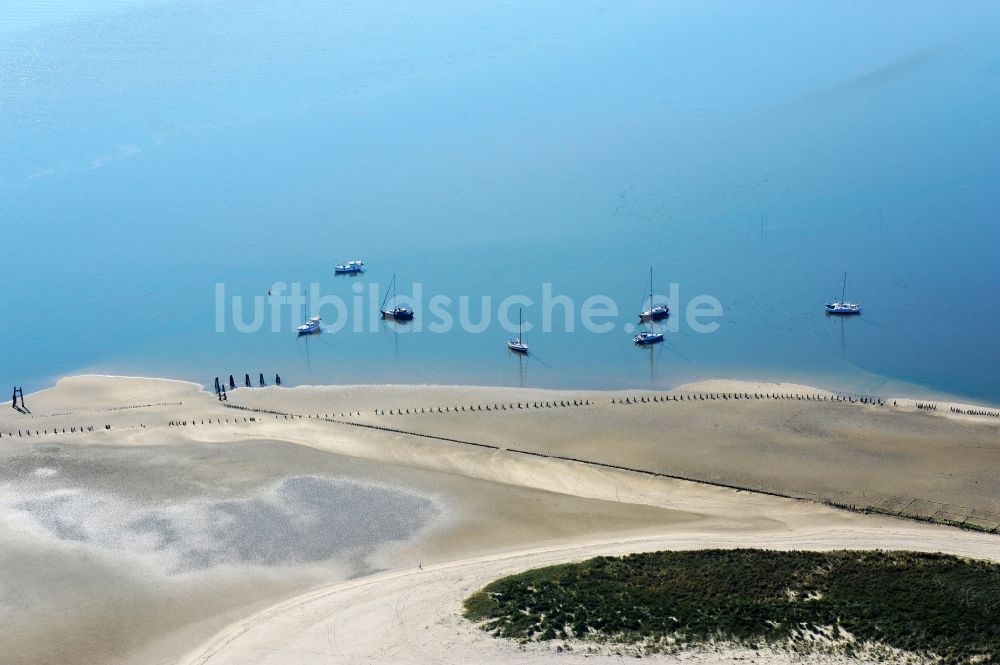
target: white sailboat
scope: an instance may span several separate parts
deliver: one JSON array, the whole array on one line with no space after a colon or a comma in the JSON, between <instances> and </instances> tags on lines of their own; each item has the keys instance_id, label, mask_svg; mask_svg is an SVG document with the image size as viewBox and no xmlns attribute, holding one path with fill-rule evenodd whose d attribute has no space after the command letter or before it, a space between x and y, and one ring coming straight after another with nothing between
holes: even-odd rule
<instances>
[{"instance_id":1,"label":"white sailboat","mask_svg":"<svg viewBox=\"0 0 1000 665\"><path fill-rule=\"evenodd\" d=\"M518 336L515 338L510 338L507 342L507 347L512 351L518 353L526 354L530 351L528 345L525 343L522 330L522 315L523 309L519 309L519 327Z\"/></svg>"},{"instance_id":2,"label":"white sailboat","mask_svg":"<svg viewBox=\"0 0 1000 665\"><path fill-rule=\"evenodd\" d=\"M859 315L861 312L861 306L857 303L850 303L845 301L846 291L846 278L847 274L845 271L843 279L841 301L832 302L825 305L825 311L830 314L847 315Z\"/></svg>"},{"instance_id":3,"label":"white sailboat","mask_svg":"<svg viewBox=\"0 0 1000 665\"><path fill-rule=\"evenodd\" d=\"M645 346L663 342L664 338L663 333L655 332L651 330L646 330L640 332L633 337L634 341L636 345Z\"/></svg>"}]
</instances>

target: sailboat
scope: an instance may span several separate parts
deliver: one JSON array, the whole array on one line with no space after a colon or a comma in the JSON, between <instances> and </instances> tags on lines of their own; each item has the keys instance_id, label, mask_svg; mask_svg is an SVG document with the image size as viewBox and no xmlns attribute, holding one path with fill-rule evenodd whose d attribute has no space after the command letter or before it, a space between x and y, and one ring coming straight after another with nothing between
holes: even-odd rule
<instances>
[{"instance_id":1,"label":"sailboat","mask_svg":"<svg viewBox=\"0 0 1000 665\"><path fill-rule=\"evenodd\" d=\"M666 304L654 305L653 298L653 273L651 266L650 270L649 289L650 287L649 297L649 309L642 311L639 315L640 322L652 322L661 320L669 317L669 308Z\"/></svg>"},{"instance_id":2,"label":"sailboat","mask_svg":"<svg viewBox=\"0 0 1000 665\"><path fill-rule=\"evenodd\" d=\"M310 318L303 324L297 327L296 329L299 336L312 334L321 332L321 327L320 325L321 319L318 315ZM303 306L303 318L305 318L305 306Z\"/></svg>"},{"instance_id":3,"label":"sailboat","mask_svg":"<svg viewBox=\"0 0 1000 665\"><path fill-rule=\"evenodd\" d=\"M636 345L645 346L663 342L664 338L663 333L655 332L651 330L644 330L635 335L633 339Z\"/></svg>"},{"instance_id":4,"label":"sailboat","mask_svg":"<svg viewBox=\"0 0 1000 665\"><path fill-rule=\"evenodd\" d=\"M529 350L528 346L524 341L522 330L522 314L523 310L519 308L519 328L518 337L514 338L510 338L507 342L507 347L512 351L518 353L527 354Z\"/></svg>"},{"instance_id":5,"label":"sailboat","mask_svg":"<svg viewBox=\"0 0 1000 665\"><path fill-rule=\"evenodd\" d=\"M397 321L412 321L414 317L413 311L405 306L397 306L391 309L386 309L386 304L389 298L389 291L388 288L380 308L381 314L383 319L391 319ZM396 277L394 273L391 284L393 302L396 298Z\"/></svg>"},{"instance_id":6,"label":"sailboat","mask_svg":"<svg viewBox=\"0 0 1000 665\"><path fill-rule=\"evenodd\" d=\"M849 315L858 315L862 312L860 304L854 303L849 303L845 301L846 291L846 278L847 274L845 271L843 279L842 292L840 301L829 303L825 305L825 310L828 314Z\"/></svg>"}]
</instances>

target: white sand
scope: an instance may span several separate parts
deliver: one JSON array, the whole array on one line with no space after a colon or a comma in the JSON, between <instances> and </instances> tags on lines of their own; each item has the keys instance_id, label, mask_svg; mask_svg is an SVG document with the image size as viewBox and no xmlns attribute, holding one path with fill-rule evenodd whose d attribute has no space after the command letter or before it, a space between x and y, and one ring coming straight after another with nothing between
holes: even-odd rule
<instances>
[{"instance_id":1,"label":"white sand","mask_svg":"<svg viewBox=\"0 0 1000 665\"><path fill-rule=\"evenodd\" d=\"M520 645L512 640L495 640L459 616L463 598L496 578L537 567L598 556L657 550L744 547L791 549L888 548L946 552L971 557L1000 558L995 537L899 524L825 529L819 519L813 527L766 535L706 535L681 531L660 537L600 542L468 560L390 573L314 590L234 624L179 662L183 665L297 665L307 661L368 664L425 663L514 665L542 662L579 663L596 661L578 643L572 652L555 653L549 644ZM801 662L801 658L773 652L726 649L717 652L689 653L678 656L644 656L655 662L735 663L740 662ZM601 657L597 662L634 662L635 656ZM815 662L858 662L836 658L817 658Z\"/></svg>"},{"instance_id":2,"label":"white sand","mask_svg":"<svg viewBox=\"0 0 1000 665\"><path fill-rule=\"evenodd\" d=\"M515 452L525 450L804 496L870 505L894 497L937 517L962 505L960 517L987 523L1000 507L1000 421L982 417L940 418L941 413L806 399L652 401L653 392L612 393L428 386L362 386L238 389L228 403L391 428L389 432L306 417L293 419L230 409L192 383L135 378L72 377L26 399L32 413L0 412L2 467L0 499L0 587L22 593L0 597L0 613L9 618L5 644L19 663L170 663L205 640L184 662L288 663L346 654L345 662L534 662L546 652L494 641L458 618L463 596L499 575L554 561L659 548L719 546L915 548L998 559L1000 537L838 510L825 505ZM164 553L122 531L111 515L127 510L155 516L191 515L232 498L244 505L274 506L274 486L311 473L433 500L442 512L424 530L405 540L372 545L362 561L213 565L199 575L171 573ZM86 541L57 538L20 505L70 491L87 498L88 511L59 511L58 529L87 535ZM713 381L681 387L673 395L743 392L830 395L806 386ZM344 576L374 569L388 572L350 582ZM211 531L186 525L184 532L211 539ZM700 662L719 662L720 655L687 655ZM498 449L465 445L436 437L490 444ZM251 541L245 556L260 558ZM754 654L726 652L734 660Z\"/></svg>"}]
</instances>

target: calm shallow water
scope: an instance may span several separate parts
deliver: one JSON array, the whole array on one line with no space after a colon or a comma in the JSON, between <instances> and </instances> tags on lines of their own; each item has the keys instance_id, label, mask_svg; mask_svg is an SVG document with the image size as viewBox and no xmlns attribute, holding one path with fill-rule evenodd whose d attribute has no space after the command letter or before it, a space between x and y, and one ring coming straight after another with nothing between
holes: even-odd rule
<instances>
[{"instance_id":1,"label":"calm shallow water","mask_svg":"<svg viewBox=\"0 0 1000 665\"><path fill-rule=\"evenodd\" d=\"M897 380L1000 404L998 227L1000 104L1000 11L994 3L853 5L656 3L565 5L561 3L403 3L251 2L211 9L190 1L14 0L0 8L0 258L9 286L0 304L0 381L36 389L64 374L86 371L163 375L211 383L215 375L280 372L287 383L424 382L602 387L667 386L705 376L785 378L874 392ZM493 319L485 332L394 332L390 325L352 333L353 317L341 331L298 340L289 328L300 313L285 308L280 332L238 333L227 310L227 332L215 333L215 284L250 300L278 282L320 282L323 292L350 300L354 283L385 285L395 271L404 292L419 281L426 298L439 295L471 297L477 322L481 295L493 297ZM525 320L540 325L542 284L580 304L592 294L608 295L620 307L611 333L554 331L527 333L534 355L526 360L508 355L495 306L511 293L531 297ZM678 283L677 331L654 351L633 348L630 330L652 264L659 293ZM679 314L700 293L714 296L725 309L717 333L696 334ZM865 305L862 318L828 319L821 305L839 291L842 272L849 272L848 296ZM362 278L333 278L332 264L360 256L369 266Z\"/></svg>"}]
</instances>

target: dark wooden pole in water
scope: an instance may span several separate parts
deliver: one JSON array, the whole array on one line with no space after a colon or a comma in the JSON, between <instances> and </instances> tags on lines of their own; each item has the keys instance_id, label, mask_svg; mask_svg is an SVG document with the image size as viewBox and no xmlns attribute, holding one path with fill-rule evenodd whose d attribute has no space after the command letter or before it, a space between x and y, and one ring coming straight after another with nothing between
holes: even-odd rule
<instances>
[{"instance_id":1,"label":"dark wooden pole in water","mask_svg":"<svg viewBox=\"0 0 1000 665\"><path fill-rule=\"evenodd\" d=\"M261 387L266 386L263 375L263 373L259 373L259 384Z\"/></svg>"},{"instance_id":2,"label":"dark wooden pole in water","mask_svg":"<svg viewBox=\"0 0 1000 665\"><path fill-rule=\"evenodd\" d=\"M229 385L230 389L235 389L236 386L235 383L233 375L229 375Z\"/></svg>"},{"instance_id":3,"label":"dark wooden pole in water","mask_svg":"<svg viewBox=\"0 0 1000 665\"><path fill-rule=\"evenodd\" d=\"M281 381L280 374L279 376L276 372L275 379L275 384L279 386L281 385Z\"/></svg>"},{"instance_id":4,"label":"dark wooden pole in water","mask_svg":"<svg viewBox=\"0 0 1000 665\"><path fill-rule=\"evenodd\" d=\"M245 387L251 387L251 382L249 376L249 374L245 374Z\"/></svg>"}]
</instances>

